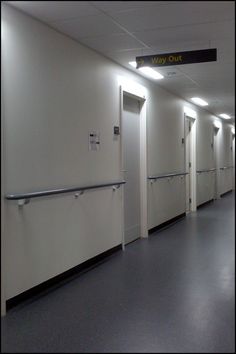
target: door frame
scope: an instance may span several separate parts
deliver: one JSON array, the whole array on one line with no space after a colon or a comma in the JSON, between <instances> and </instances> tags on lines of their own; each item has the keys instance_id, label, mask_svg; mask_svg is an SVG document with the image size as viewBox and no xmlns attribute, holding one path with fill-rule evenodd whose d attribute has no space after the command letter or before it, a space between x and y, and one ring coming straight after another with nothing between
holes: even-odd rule
<instances>
[{"instance_id":1,"label":"door frame","mask_svg":"<svg viewBox=\"0 0 236 354\"><path fill-rule=\"evenodd\" d=\"M147 101L145 91L143 90L140 91L140 85L138 91L133 84L132 86L123 84L120 87L120 129L121 133L120 144L120 175L121 179L125 180L124 172L122 172L124 169L124 154L123 131L123 99L124 95L132 97L140 102L140 167L140 222L141 238L148 238L147 215L147 138L146 134L147 130L146 123L146 113ZM123 250L125 249L124 218L124 186L122 189L122 246Z\"/></svg>"},{"instance_id":2,"label":"door frame","mask_svg":"<svg viewBox=\"0 0 236 354\"><path fill-rule=\"evenodd\" d=\"M189 207L189 212L193 212L197 210L196 185L196 118L195 118L191 116L186 113L184 113L184 144L185 142L184 151L184 163L186 167L186 133L185 129L186 125L186 120L188 119L191 123L191 129L189 133L190 135L190 142L189 146L190 150L189 154L191 163L190 176L190 190L189 197L191 198L190 209ZM185 203L186 201L186 193L185 195ZM186 187L185 189L185 194L186 192Z\"/></svg>"}]
</instances>

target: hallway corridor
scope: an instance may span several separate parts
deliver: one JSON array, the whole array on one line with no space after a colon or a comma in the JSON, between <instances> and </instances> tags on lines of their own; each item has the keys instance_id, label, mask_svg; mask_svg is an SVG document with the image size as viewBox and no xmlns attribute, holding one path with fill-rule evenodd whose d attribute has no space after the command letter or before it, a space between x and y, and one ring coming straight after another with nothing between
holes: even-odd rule
<instances>
[{"instance_id":1,"label":"hallway corridor","mask_svg":"<svg viewBox=\"0 0 236 354\"><path fill-rule=\"evenodd\" d=\"M235 302L234 298L235 280L234 270L235 258L234 218L234 192L198 209L197 213L189 214L172 226L151 235L148 240L140 239L128 245L124 252L118 251L94 268L78 276L73 276L69 280L40 296L27 301L8 311L6 317L2 319L2 352L118 352L190 352L219 353L234 352Z\"/></svg>"}]
</instances>

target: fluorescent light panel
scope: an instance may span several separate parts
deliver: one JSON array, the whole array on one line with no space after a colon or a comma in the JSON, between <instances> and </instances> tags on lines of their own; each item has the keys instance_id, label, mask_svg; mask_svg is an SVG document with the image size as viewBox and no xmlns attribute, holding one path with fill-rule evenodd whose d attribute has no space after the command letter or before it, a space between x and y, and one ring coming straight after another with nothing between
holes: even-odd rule
<instances>
[{"instance_id":1,"label":"fluorescent light panel","mask_svg":"<svg viewBox=\"0 0 236 354\"><path fill-rule=\"evenodd\" d=\"M223 113L219 115L221 118L225 119L229 119L232 118L228 115L224 113Z\"/></svg>"},{"instance_id":2,"label":"fluorescent light panel","mask_svg":"<svg viewBox=\"0 0 236 354\"><path fill-rule=\"evenodd\" d=\"M151 78L156 79L162 79L165 77L159 73L151 68L149 67L142 67L137 70L139 70L143 73ZM136 68L136 62L129 62L129 63L132 67Z\"/></svg>"},{"instance_id":3,"label":"fluorescent light panel","mask_svg":"<svg viewBox=\"0 0 236 354\"><path fill-rule=\"evenodd\" d=\"M216 120L214 122L214 126L219 129L220 127L221 129L222 123L220 121Z\"/></svg>"},{"instance_id":4,"label":"fluorescent light panel","mask_svg":"<svg viewBox=\"0 0 236 354\"><path fill-rule=\"evenodd\" d=\"M198 97L192 97L191 100L198 105L202 106L206 106L209 104L207 102L202 99Z\"/></svg>"}]
</instances>

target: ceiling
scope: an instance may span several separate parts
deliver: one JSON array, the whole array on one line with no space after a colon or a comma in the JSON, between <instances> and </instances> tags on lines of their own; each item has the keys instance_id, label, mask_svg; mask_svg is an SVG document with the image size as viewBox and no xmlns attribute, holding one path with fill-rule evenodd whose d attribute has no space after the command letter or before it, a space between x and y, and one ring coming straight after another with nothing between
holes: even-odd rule
<instances>
[{"instance_id":1,"label":"ceiling","mask_svg":"<svg viewBox=\"0 0 236 354\"><path fill-rule=\"evenodd\" d=\"M136 56L213 48L217 48L217 61L213 62L173 66L157 69L160 73L164 75L164 79L157 82L157 84L189 101L192 96L203 97L209 104L206 109L216 115L227 113L233 118L227 122L234 123L235 119L235 19L235 1L229 1L4 1L7 3L46 23L61 32L69 36L133 71L138 71L129 65L129 61L135 61Z\"/></svg>"}]
</instances>

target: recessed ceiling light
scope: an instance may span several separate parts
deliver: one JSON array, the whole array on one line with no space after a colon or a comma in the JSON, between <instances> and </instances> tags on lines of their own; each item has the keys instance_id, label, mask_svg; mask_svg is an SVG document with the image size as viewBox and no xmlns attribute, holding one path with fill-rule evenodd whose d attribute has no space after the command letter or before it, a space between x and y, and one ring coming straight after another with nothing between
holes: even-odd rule
<instances>
[{"instance_id":1,"label":"recessed ceiling light","mask_svg":"<svg viewBox=\"0 0 236 354\"><path fill-rule=\"evenodd\" d=\"M225 119L229 119L232 118L228 115L224 113L223 113L219 115L221 118Z\"/></svg>"},{"instance_id":2,"label":"recessed ceiling light","mask_svg":"<svg viewBox=\"0 0 236 354\"><path fill-rule=\"evenodd\" d=\"M131 62L128 63L133 67L136 68L137 64L136 66L136 61L133 61Z\"/></svg>"},{"instance_id":3,"label":"recessed ceiling light","mask_svg":"<svg viewBox=\"0 0 236 354\"><path fill-rule=\"evenodd\" d=\"M160 73L149 67L142 67L137 70L139 70L143 73L151 78L156 79L163 79L164 77L164 76L160 74ZM129 62L129 63L132 67L136 68L136 62Z\"/></svg>"},{"instance_id":4,"label":"recessed ceiling light","mask_svg":"<svg viewBox=\"0 0 236 354\"><path fill-rule=\"evenodd\" d=\"M207 102L202 99L198 97L192 97L191 100L198 105L202 106L206 106L209 104Z\"/></svg>"},{"instance_id":5,"label":"recessed ceiling light","mask_svg":"<svg viewBox=\"0 0 236 354\"><path fill-rule=\"evenodd\" d=\"M140 67L142 68L138 69L146 75L154 79L162 79L165 77L158 72L149 67Z\"/></svg>"}]
</instances>

